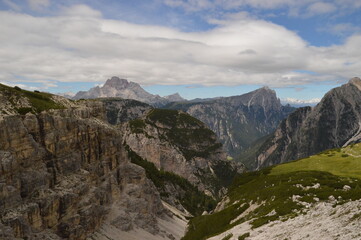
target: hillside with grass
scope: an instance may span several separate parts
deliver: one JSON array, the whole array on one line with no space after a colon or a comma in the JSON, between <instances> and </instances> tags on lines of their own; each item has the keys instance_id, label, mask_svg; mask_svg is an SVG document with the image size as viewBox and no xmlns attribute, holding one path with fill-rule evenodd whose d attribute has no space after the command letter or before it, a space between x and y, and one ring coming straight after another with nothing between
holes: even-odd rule
<instances>
[{"instance_id":1,"label":"hillside with grass","mask_svg":"<svg viewBox=\"0 0 361 240\"><path fill-rule=\"evenodd\" d=\"M344 224L359 226L360 214L349 209L359 209L361 196L361 144L354 144L345 148L329 150L307 158L257 171L244 174L236 179L230 188L226 198L221 203L224 207L210 215L199 216L189 220L188 231L183 240L194 239L261 239L266 233L279 232L280 236L271 239L288 239L287 236L302 235L302 228L286 228L296 222L302 227L306 222L309 229L308 238L305 234L304 238L312 239L312 231L317 235L317 229L312 230L312 226L318 224L319 229L330 228L330 224L335 227ZM338 239L331 231L323 234L331 239ZM314 222L316 216L323 216L319 222ZM308 216L312 216L311 221L307 222ZM303 239L301 238L288 238L292 239ZM346 223L341 219L345 218Z\"/></svg>"},{"instance_id":2,"label":"hillside with grass","mask_svg":"<svg viewBox=\"0 0 361 240\"><path fill-rule=\"evenodd\" d=\"M12 87L0 84L0 105L2 114L12 114L17 113L23 115L29 112L35 113L39 113L46 110L53 109L62 109L66 107L54 98L52 94L38 91L36 89L34 92L30 91L24 90L16 86Z\"/></svg>"}]
</instances>

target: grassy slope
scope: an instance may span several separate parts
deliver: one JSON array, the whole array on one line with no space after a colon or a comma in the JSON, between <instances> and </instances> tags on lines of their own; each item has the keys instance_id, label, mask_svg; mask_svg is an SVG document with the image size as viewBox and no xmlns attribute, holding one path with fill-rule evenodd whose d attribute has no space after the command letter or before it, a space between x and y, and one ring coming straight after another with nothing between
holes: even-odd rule
<instances>
[{"instance_id":1,"label":"grassy slope","mask_svg":"<svg viewBox=\"0 0 361 240\"><path fill-rule=\"evenodd\" d=\"M305 207L292 200L292 196L299 195L302 202L311 204L317 201L327 201L331 195L338 199L338 205L346 201L360 199L361 195L360 181L361 177L361 144L357 144L343 149L330 150L308 158L296 161L255 172L247 173L235 180L229 191L228 195L230 202L224 210L212 215L194 218L190 221L189 230L183 240L194 239L205 239L223 232L238 224L250 220L251 225L255 228L274 220L286 220L301 214ZM262 204L261 206L235 223L231 224L229 223L244 210L240 206L252 203ZM311 188L307 190L302 189L298 184L311 187L318 183L321 188ZM351 190L348 191L342 190L345 185L351 186ZM270 215L271 211L275 211L275 215Z\"/></svg>"},{"instance_id":2,"label":"grassy slope","mask_svg":"<svg viewBox=\"0 0 361 240\"><path fill-rule=\"evenodd\" d=\"M4 96L8 97L10 103L14 104L15 101L19 98L24 97L28 99L32 107L21 108L17 108L18 113L21 114L25 114L28 112L32 112L37 113L41 112L45 110L54 109L61 109L65 107L55 102L51 99L52 95L48 93L40 92L39 91L33 92L21 89L17 87L11 87L4 85L0 84L0 90Z\"/></svg>"},{"instance_id":3,"label":"grassy slope","mask_svg":"<svg viewBox=\"0 0 361 240\"><path fill-rule=\"evenodd\" d=\"M335 175L343 177L348 177L361 178L361 144L355 144L342 149L329 150L314 156L296 161L280 165L273 168L270 175L277 175L291 172L300 171L307 171L311 170L328 172Z\"/></svg>"}]
</instances>

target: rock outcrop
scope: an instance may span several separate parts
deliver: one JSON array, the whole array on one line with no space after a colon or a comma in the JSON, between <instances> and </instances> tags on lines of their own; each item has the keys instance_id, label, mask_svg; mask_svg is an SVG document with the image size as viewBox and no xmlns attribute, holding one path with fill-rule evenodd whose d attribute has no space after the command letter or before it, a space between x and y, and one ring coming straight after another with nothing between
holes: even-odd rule
<instances>
[{"instance_id":1,"label":"rock outcrop","mask_svg":"<svg viewBox=\"0 0 361 240\"><path fill-rule=\"evenodd\" d=\"M154 95L149 93L142 88L138 83L132 82L125 79L121 79L117 77L113 77L107 80L103 86L97 86L87 91L81 91L75 94L74 99L88 99L103 98L116 97L126 99L131 99L136 100L147 103L156 107L159 107L171 102L176 101L181 101L185 100L178 95L180 94L174 94L163 98L158 95Z\"/></svg>"},{"instance_id":2,"label":"rock outcrop","mask_svg":"<svg viewBox=\"0 0 361 240\"><path fill-rule=\"evenodd\" d=\"M289 161L309 156L327 149L342 147L361 140L361 82L360 78L353 78L346 84L331 90L324 96L320 103L313 108L307 107L299 109L287 117L280 125L274 133L266 141L256 153L254 159L257 163L258 168L264 167Z\"/></svg>"}]
</instances>

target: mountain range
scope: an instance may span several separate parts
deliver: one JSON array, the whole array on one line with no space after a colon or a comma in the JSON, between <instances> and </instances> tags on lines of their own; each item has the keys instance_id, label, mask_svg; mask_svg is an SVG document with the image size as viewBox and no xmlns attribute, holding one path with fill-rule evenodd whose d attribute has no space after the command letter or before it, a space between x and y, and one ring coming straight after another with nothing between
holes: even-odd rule
<instances>
[{"instance_id":1,"label":"mountain range","mask_svg":"<svg viewBox=\"0 0 361 240\"><path fill-rule=\"evenodd\" d=\"M111 77L102 87L95 87L86 92L78 92L74 97L74 99L114 97L129 98L148 103L156 107L161 107L165 109L170 109L181 110L204 122L209 128L215 132L229 156L236 159L240 159L241 154L252 145L252 143L273 132L281 121L296 108L288 106L290 105L283 106L277 97L275 91L265 87L256 90L239 96L202 99L196 99L187 101L181 97L177 93L163 98L157 95L153 95L145 91L139 84L115 77Z\"/></svg>"},{"instance_id":2,"label":"mountain range","mask_svg":"<svg viewBox=\"0 0 361 240\"><path fill-rule=\"evenodd\" d=\"M104 92L124 92L137 97L146 95L133 83L113 77L103 87L93 91L103 95L96 99L71 100L44 92L23 90L18 87L0 86L0 238L9 240L22 239L89 239L93 240L140 239L225 240L244 239L358 239L359 214L361 194L359 183L361 176L360 158L361 151L361 78L353 78L348 83L329 91L316 106L295 109L281 104L274 91L265 87L243 95L224 98L176 102L179 96L170 96L167 104L160 108L136 100L105 96ZM233 154L235 160L226 157ZM247 164L247 169L238 160Z\"/></svg>"},{"instance_id":3,"label":"mountain range","mask_svg":"<svg viewBox=\"0 0 361 240\"><path fill-rule=\"evenodd\" d=\"M242 95L212 99L198 102L194 101L190 102L174 102L163 107L166 108L181 110L204 122L207 126L215 132L220 140L223 144L224 148L232 158L239 158L240 154L253 144L257 140L273 132L282 120L296 109L288 105L285 106L281 105L280 101L277 97L275 91L264 87Z\"/></svg>"},{"instance_id":4,"label":"mountain range","mask_svg":"<svg viewBox=\"0 0 361 240\"><path fill-rule=\"evenodd\" d=\"M75 94L72 98L76 100L81 99L91 99L109 97L119 97L125 99L131 99L136 100L147 103L156 107L159 107L171 102L176 101L184 101L184 99L177 93L168 96L162 97L158 95L154 95L149 93L142 88L138 83L132 82L125 79L121 79L118 77L113 77L105 82L103 86L97 86L87 91L81 91Z\"/></svg>"},{"instance_id":5,"label":"mountain range","mask_svg":"<svg viewBox=\"0 0 361 240\"><path fill-rule=\"evenodd\" d=\"M328 149L344 147L352 143L360 141L361 137L361 79L356 77L351 79L348 83L329 91L315 107L308 107L300 108L291 114L280 124L276 130L255 152L251 161L255 161L258 169L268 166L306 157Z\"/></svg>"}]
</instances>

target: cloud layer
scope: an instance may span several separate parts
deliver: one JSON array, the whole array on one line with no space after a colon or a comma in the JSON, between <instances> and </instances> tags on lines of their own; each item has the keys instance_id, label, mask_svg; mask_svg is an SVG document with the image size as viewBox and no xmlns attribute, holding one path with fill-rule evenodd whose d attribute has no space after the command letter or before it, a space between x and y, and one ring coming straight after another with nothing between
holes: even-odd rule
<instances>
[{"instance_id":1,"label":"cloud layer","mask_svg":"<svg viewBox=\"0 0 361 240\"><path fill-rule=\"evenodd\" d=\"M317 81L338 81L361 75L361 35L352 35L343 44L329 47L319 47L311 46L294 32L276 24L262 20L251 18L244 14L234 15L225 19L212 21L218 25L212 30L201 32L182 32L175 29L157 26L133 24L123 21L104 19L101 12L84 5L77 5L64 9L58 15L51 17L36 17L25 14L12 12L0 12L0 70L0 81L32 81L47 82L53 80L69 82L74 81L102 81L113 75L124 77L138 82L144 85L159 84L176 85L180 84L223 85L255 84L276 87L307 84ZM48 1L28 1L36 8L45 7ZM207 4L207 1L197 1L197 4ZM287 1L271 1L275 4ZM167 4L177 4L176 0ZM312 11L318 11L316 6ZM255 4L259 1L251 1Z\"/></svg>"}]
</instances>

